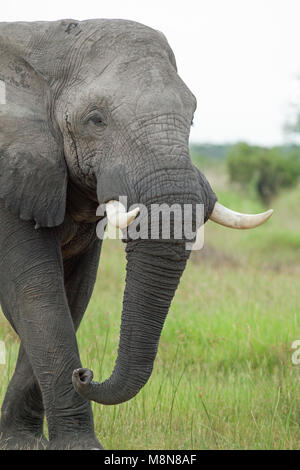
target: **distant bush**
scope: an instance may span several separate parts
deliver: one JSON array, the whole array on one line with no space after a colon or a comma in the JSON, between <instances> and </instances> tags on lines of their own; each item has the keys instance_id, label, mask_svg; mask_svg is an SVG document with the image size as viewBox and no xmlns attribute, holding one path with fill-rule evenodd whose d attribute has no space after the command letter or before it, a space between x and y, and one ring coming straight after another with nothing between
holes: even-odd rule
<instances>
[{"instance_id":1,"label":"distant bush","mask_svg":"<svg viewBox=\"0 0 300 470\"><path fill-rule=\"evenodd\" d=\"M286 188L294 186L298 181L300 177L300 153L296 151L291 151L285 154L277 148L266 148L248 145L247 143L239 143L229 149L227 157L227 166L231 181L239 183L244 187L255 192L264 203L269 203L271 199L277 195L282 188Z\"/></svg>"}]
</instances>

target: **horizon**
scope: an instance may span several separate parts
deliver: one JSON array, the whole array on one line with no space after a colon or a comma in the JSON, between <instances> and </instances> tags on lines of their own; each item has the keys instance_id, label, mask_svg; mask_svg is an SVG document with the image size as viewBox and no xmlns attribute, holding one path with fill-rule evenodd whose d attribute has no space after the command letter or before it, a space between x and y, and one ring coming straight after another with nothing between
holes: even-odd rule
<instances>
[{"instance_id":1,"label":"horizon","mask_svg":"<svg viewBox=\"0 0 300 470\"><path fill-rule=\"evenodd\" d=\"M227 147L234 146L240 143L245 143L252 147L270 148L279 147L279 148L286 147L295 147L300 149L300 142L284 142L280 144L269 145L265 145L257 143L251 143L245 140L235 140L237 141L226 142L226 141L222 142L200 141L191 141L189 142L189 146L197 146L202 147L209 146L213 146L218 147L216 146Z\"/></svg>"}]
</instances>

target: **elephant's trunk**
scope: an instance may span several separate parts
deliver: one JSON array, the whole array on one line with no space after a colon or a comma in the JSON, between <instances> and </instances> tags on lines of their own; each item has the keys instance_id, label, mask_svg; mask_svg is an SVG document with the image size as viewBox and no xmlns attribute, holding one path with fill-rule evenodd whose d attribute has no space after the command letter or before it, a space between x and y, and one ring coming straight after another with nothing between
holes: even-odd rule
<instances>
[{"instance_id":1,"label":"elephant's trunk","mask_svg":"<svg viewBox=\"0 0 300 470\"><path fill-rule=\"evenodd\" d=\"M151 375L161 333L165 319L190 253L186 248L185 240L170 239L166 240L128 240L127 245L127 274L123 305L119 349L115 367L110 377L102 383L94 382L92 370L86 369L77 369L73 374L73 384L78 393L85 398L104 404L111 405L124 402L134 397L146 383ZM161 178L157 177L158 171L154 172L155 177L143 182L143 194L141 202L145 204L149 211L151 205L156 203L159 188L164 188L159 197L159 203L178 204L182 207L186 204L191 204L194 210L197 204L204 204L204 222L210 217L217 222L241 228L257 225L265 220L265 215L253 216L238 214L228 210L216 202L216 197L205 178L197 169L187 165L183 170L174 168L171 174L161 169ZM133 211L126 213L116 201L110 201L106 206L108 217L117 226L126 226L137 214ZM231 220L227 222L229 212ZM237 219L240 224L234 223Z\"/></svg>"},{"instance_id":2,"label":"elephant's trunk","mask_svg":"<svg viewBox=\"0 0 300 470\"><path fill-rule=\"evenodd\" d=\"M151 375L161 333L168 310L186 263L187 255L183 244L172 246L167 243L146 241L138 242L129 242L127 246L127 272L126 287L124 295L120 340L117 360L111 377L102 383L92 382L92 372L88 369L79 369L74 372L73 379L74 387L84 398L108 405L118 404L126 401L135 396L146 383Z\"/></svg>"},{"instance_id":3,"label":"elephant's trunk","mask_svg":"<svg viewBox=\"0 0 300 470\"><path fill-rule=\"evenodd\" d=\"M93 373L88 369L77 369L73 375L73 384L78 393L85 398L104 404L117 404L128 400L135 396L146 383L151 375L161 333L169 308L189 256L190 251L186 250L185 235L180 238L175 237L174 226L178 219L174 216L170 221L170 237L165 237L160 233L158 239L130 239L130 234L126 244L127 260L127 269L126 286L124 294L123 307L118 355L114 369L110 377L102 383L93 382ZM193 229L196 229L194 216L197 204L204 204L206 221L215 205L216 198L205 178L200 176L187 159L181 165L168 170L156 168L148 177L143 178L137 202L147 208L147 215L149 222L149 231L155 204L166 203L169 207L176 203L183 209L187 203L193 207ZM105 190L105 177L98 181L101 191ZM106 200L116 199L108 187ZM112 211L108 215L113 221L121 218ZM112 175L109 181L114 181L116 188L119 182L117 176ZM158 222L160 232L162 222ZM98 190L99 201L102 195ZM110 202L106 207L110 210ZM123 187L118 192L122 194Z\"/></svg>"}]
</instances>

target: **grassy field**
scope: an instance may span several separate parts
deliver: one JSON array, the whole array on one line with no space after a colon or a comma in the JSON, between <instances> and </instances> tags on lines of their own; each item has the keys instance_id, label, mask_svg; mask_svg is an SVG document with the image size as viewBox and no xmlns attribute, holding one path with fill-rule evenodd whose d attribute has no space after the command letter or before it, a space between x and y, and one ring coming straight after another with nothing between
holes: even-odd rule
<instances>
[{"instance_id":1,"label":"grassy field","mask_svg":"<svg viewBox=\"0 0 300 470\"><path fill-rule=\"evenodd\" d=\"M158 354L151 379L137 397L125 404L109 407L93 404L97 435L106 449L300 449L300 403L299 399L300 367L292 364L292 342L300 337L300 228L299 211L300 187L282 195L273 205L275 212L273 218L264 226L252 231L238 232L208 223L205 230L205 246L202 251L193 253L172 304L162 335ZM112 371L117 351L121 309L125 275L125 256L121 242L106 240L104 244L98 278L94 294L78 334L78 340L83 365L93 368L97 380L105 379ZM223 171L210 168L206 174L219 196L219 201L235 209L252 212L263 209L256 200L247 198L235 188L229 188ZM4 318L0 316L0 338L6 342L8 357L7 365L0 367L0 399L2 400L16 360L18 341Z\"/></svg>"}]
</instances>

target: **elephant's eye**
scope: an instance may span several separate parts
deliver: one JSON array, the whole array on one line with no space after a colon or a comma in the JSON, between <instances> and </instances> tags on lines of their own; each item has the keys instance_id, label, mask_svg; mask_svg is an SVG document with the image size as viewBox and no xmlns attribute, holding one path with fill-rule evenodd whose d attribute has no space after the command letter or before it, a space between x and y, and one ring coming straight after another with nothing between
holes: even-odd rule
<instances>
[{"instance_id":1,"label":"elephant's eye","mask_svg":"<svg viewBox=\"0 0 300 470\"><path fill-rule=\"evenodd\" d=\"M88 121L93 123L95 126L100 127L104 126L105 124L100 113L95 113L89 117Z\"/></svg>"}]
</instances>

